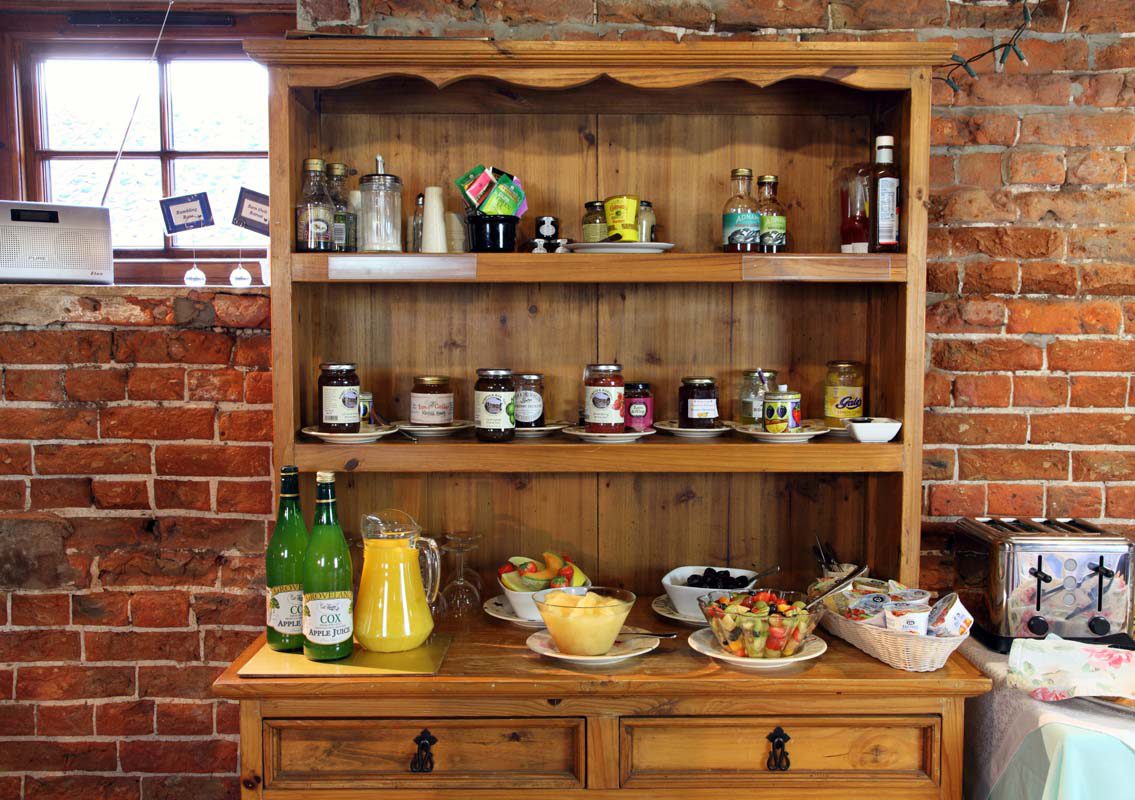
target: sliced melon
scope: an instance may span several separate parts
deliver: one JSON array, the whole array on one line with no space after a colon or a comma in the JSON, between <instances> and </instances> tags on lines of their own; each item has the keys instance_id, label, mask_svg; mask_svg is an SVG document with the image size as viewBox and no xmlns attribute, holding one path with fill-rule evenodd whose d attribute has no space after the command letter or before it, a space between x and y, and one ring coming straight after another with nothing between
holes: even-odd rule
<instances>
[{"instance_id":1,"label":"sliced melon","mask_svg":"<svg viewBox=\"0 0 1135 800\"><path fill-rule=\"evenodd\" d=\"M502 574L500 580L503 586L511 591L522 592L527 592L532 591L524 582L518 573L514 571Z\"/></svg>"},{"instance_id":2,"label":"sliced melon","mask_svg":"<svg viewBox=\"0 0 1135 800\"><path fill-rule=\"evenodd\" d=\"M513 564L518 570L528 563L536 561L526 557L518 556L516 557L511 557L508 559L509 563Z\"/></svg>"},{"instance_id":3,"label":"sliced melon","mask_svg":"<svg viewBox=\"0 0 1135 800\"><path fill-rule=\"evenodd\" d=\"M526 587L523 591L538 591L549 587L551 578L538 578L535 573L521 576L521 580Z\"/></svg>"},{"instance_id":4,"label":"sliced melon","mask_svg":"<svg viewBox=\"0 0 1135 800\"><path fill-rule=\"evenodd\" d=\"M544 560L547 568L558 574L559 570L564 566L565 562L562 556L550 551L546 551L541 554Z\"/></svg>"},{"instance_id":5,"label":"sliced melon","mask_svg":"<svg viewBox=\"0 0 1135 800\"><path fill-rule=\"evenodd\" d=\"M573 569L572 579L570 585L573 586L584 586L588 580L588 576L582 572L578 565L571 562L567 562Z\"/></svg>"}]
</instances>

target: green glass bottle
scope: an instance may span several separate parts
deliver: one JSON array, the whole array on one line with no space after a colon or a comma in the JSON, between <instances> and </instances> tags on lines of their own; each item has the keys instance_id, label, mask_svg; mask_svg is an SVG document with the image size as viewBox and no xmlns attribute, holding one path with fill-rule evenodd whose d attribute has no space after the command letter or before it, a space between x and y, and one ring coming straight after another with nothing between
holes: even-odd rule
<instances>
[{"instance_id":1,"label":"green glass bottle","mask_svg":"<svg viewBox=\"0 0 1135 800\"><path fill-rule=\"evenodd\" d=\"M298 467L285 465L281 470L278 517L266 553L266 578L268 594L266 637L268 646L277 651L299 651L303 645L302 617L303 575L305 555L308 545L308 533L301 513L298 486Z\"/></svg>"},{"instance_id":2,"label":"green glass bottle","mask_svg":"<svg viewBox=\"0 0 1135 800\"><path fill-rule=\"evenodd\" d=\"M313 527L304 562L303 579L303 652L311 660L336 660L350 655L353 650L353 574L349 549L337 516L333 472L317 472L317 497Z\"/></svg>"}]
</instances>

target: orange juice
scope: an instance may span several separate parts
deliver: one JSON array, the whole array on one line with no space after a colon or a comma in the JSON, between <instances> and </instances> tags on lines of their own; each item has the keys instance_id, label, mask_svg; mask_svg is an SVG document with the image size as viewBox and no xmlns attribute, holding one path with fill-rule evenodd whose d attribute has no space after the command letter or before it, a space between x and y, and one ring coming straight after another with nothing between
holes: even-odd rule
<instances>
[{"instance_id":1,"label":"orange juice","mask_svg":"<svg viewBox=\"0 0 1135 800\"><path fill-rule=\"evenodd\" d=\"M423 585L418 551L412 538L364 538L364 563L354 615L355 635L362 647L373 652L398 652L416 648L424 642L433 630L434 624Z\"/></svg>"}]
</instances>

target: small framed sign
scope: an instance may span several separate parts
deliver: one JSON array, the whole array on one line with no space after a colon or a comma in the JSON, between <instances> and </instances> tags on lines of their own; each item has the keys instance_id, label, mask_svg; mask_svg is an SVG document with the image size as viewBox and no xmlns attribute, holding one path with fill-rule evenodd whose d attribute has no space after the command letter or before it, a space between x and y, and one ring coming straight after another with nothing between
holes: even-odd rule
<instances>
[{"instance_id":1,"label":"small framed sign","mask_svg":"<svg viewBox=\"0 0 1135 800\"><path fill-rule=\"evenodd\" d=\"M238 196L232 224L255 232L265 236L269 236L269 200L268 195L246 188L242 187Z\"/></svg>"},{"instance_id":2,"label":"small framed sign","mask_svg":"<svg viewBox=\"0 0 1135 800\"><path fill-rule=\"evenodd\" d=\"M161 199L160 203L167 234L171 235L190 230L214 225L212 213L207 194L202 192L188 195Z\"/></svg>"}]
</instances>

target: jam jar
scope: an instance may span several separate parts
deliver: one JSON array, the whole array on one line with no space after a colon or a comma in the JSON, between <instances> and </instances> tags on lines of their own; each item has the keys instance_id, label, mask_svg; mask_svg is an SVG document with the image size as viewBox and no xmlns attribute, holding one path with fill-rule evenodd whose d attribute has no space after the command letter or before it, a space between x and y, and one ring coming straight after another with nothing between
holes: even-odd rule
<instances>
[{"instance_id":1,"label":"jam jar","mask_svg":"<svg viewBox=\"0 0 1135 800\"><path fill-rule=\"evenodd\" d=\"M539 373L520 373L515 376L516 382L515 413L515 427L520 428L537 428L545 426L544 389L544 375Z\"/></svg>"},{"instance_id":2,"label":"jam jar","mask_svg":"<svg viewBox=\"0 0 1135 800\"><path fill-rule=\"evenodd\" d=\"M477 369L478 379L474 388L474 417L476 438L483 442L509 442L515 437L515 404L516 384L512 371L506 368Z\"/></svg>"},{"instance_id":3,"label":"jam jar","mask_svg":"<svg viewBox=\"0 0 1135 800\"><path fill-rule=\"evenodd\" d=\"M649 383L639 382L632 382L625 385L625 425L627 430L642 431L649 430L653 424L653 398Z\"/></svg>"},{"instance_id":4,"label":"jam jar","mask_svg":"<svg viewBox=\"0 0 1135 800\"><path fill-rule=\"evenodd\" d=\"M625 430L624 407L625 386L620 364L590 364L587 369L584 385L584 412L585 428L588 433L621 433Z\"/></svg>"},{"instance_id":5,"label":"jam jar","mask_svg":"<svg viewBox=\"0 0 1135 800\"><path fill-rule=\"evenodd\" d=\"M847 419L864 416L864 395L865 373L864 365L860 362L839 360L827 362L828 371L824 383L825 388L824 419L827 427L841 429L845 427Z\"/></svg>"},{"instance_id":6,"label":"jam jar","mask_svg":"<svg viewBox=\"0 0 1135 800\"><path fill-rule=\"evenodd\" d=\"M716 427L718 422L717 386L714 378L701 376L683 376L679 394L679 427L710 429Z\"/></svg>"},{"instance_id":7,"label":"jam jar","mask_svg":"<svg viewBox=\"0 0 1135 800\"><path fill-rule=\"evenodd\" d=\"M360 420L358 407L360 396L360 385L356 363L321 363L320 368L321 372L318 381L320 405L320 417L319 428L321 433L358 433L360 429Z\"/></svg>"},{"instance_id":8,"label":"jam jar","mask_svg":"<svg viewBox=\"0 0 1135 800\"><path fill-rule=\"evenodd\" d=\"M409 420L412 425L436 425L440 426L452 424L454 419L454 398L449 377L436 375L415 376L410 396L410 405Z\"/></svg>"},{"instance_id":9,"label":"jam jar","mask_svg":"<svg viewBox=\"0 0 1135 800\"><path fill-rule=\"evenodd\" d=\"M754 425L762 422L763 410L763 400L767 388L776 386L777 370L748 369L743 372L738 399L737 422L742 425ZM764 379L763 384L761 379L762 375Z\"/></svg>"}]
</instances>

